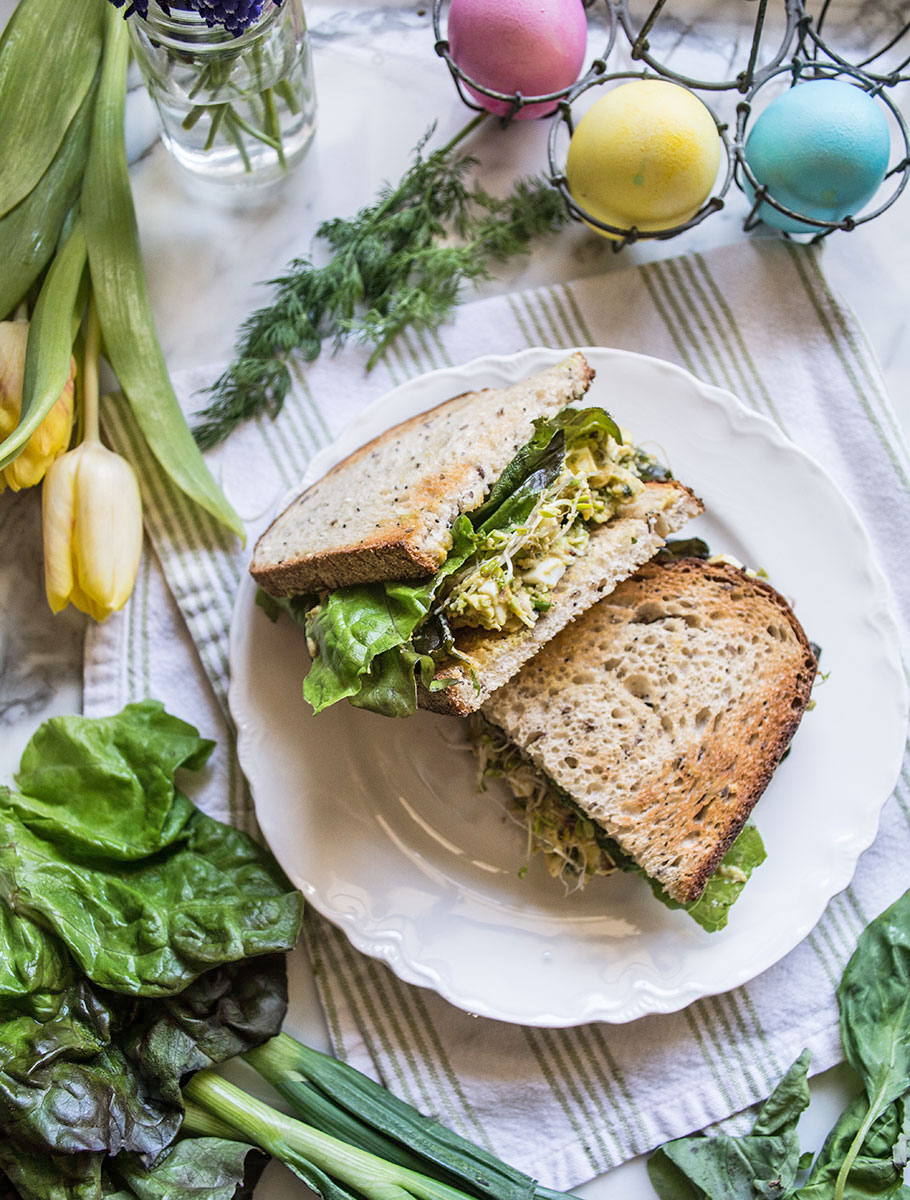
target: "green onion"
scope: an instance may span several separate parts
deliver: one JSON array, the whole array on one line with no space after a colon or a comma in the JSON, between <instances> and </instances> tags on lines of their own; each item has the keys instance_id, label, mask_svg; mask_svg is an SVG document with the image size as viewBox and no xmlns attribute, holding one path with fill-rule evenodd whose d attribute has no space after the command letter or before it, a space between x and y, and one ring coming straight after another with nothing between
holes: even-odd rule
<instances>
[{"instance_id":1,"label":"green onion","mask_svg":"<svg viewBox=\"0 0 910 1200\"><path fill-rule=\"evenodd\" d=\"M400 1148L408 1148L411 1160L417 1154L423 1172L439 1171L472 1193L496 1200L523 1200L543 1193L531 1178L421 1113L349 1065L301 1044L286 1034L281 1034L244 1057L304 1118L341 1137L349 1137L342 1125L324 1125L312 1104L312 1092L335 1103L333 1107L365 1124ZM366 1146L359 1138L356 1144Z\"/></svg>"},{"instance_id":2,"label":"green onion","mask_svg":"<svg viewBox=\"0 0 910 1200\"><path fill-rule=\"evenodd\" d=\"M193 1077L184 1088L184 1095L189 1101L235 1127L242 1136L281 1161L312 1187L329 1200L360 1196L373 1200L468 1200L464 1193L444 1183L373 1155L271 1108L213 1072L203 1071Z\"/></svg>"},{"instance_id":3,"label":"green onion","mask_svg":"<svg viewBox=\"0 0 910 1200\"><path fill-rule=\"evenodd\" d=\"M156 332L141 256L136 218L130 189L123 132L126 74L129 55L128 35L122 16L110 5L106 5L106 41L99 94L96 104L91 144L82 191L82 206L92 283L102 329L106 355L117 376L149 448L175 484L223 524L243 536L243 524L212 477L189 430L172 387Z\"/></svg>"},{"instance_id":4,"label":"green onion","mask_svg":"<svg viewBox=\"0 0 910 1200\"><path fill-rule=\"evenodd\" d=\"M181 1133L185 1135L208 1137L216 1137L232 1140L244 1140L240 1132L236 1128L191 1100L184 1093L184 1119L181 1128Z\"/></svg>"},{"instance_id":5,"label":"green onion","mask_svg":"<svg viewBox=\"0 0 910 1200\"><path fill-rule=\"evenodd\" d=\"M414 1109L350 1066L301 1044L284 1033L242 1056L289 1103L302 1121L278 1112L207 1070L197 1074L184 1088L185 1132L241 1139L259 1146L285 1164L326 1200L538 1200L573 1200L563 1193L552 1191Z\"/></svg>"},{"instance_id":6,"label":"green onion","mask_svg":"<svg viewBox=\"0 0 910 1200\"><path fill-rule=\"evenodd\" d=\"M426 1170L426 1162L399 1143L385 1136L360 1117L340 1107L336 1097L330 1097L311 1084L300 1069L304 1054L314 1054L317 1061L325 1057L302 1046L287 1035L281 1034L268 1043L250 1052L247 1060L290 1104L297 1116L318 1129L380 1157L417 1171ZM381 1089L383 1100L389 1100L389 1094Z\"/></svg>"},{"instance_id":7,"label":"green onion","mask_svg":"<svg viewBox=\"0 0 910 1200\"><path fill-rule=\"evenodd\" d=\"M60 396L68 379L74 334L73 325L74 312L80 302L81 285L86 263L86 245L81 225L77 222L63 247L54 260L40 292L30 326L27 346L20 423L0 445L0 470L16 458Z\"/></svg>"},{"instance_id":8,"label":"green onion","mask_svg":"<svg viewBox=\"0 0 910 1200\"><path fill-rule=\"evenodd\" d=\"M106 6L95 0L21 0L0 50L0 180L0 217L14 207L35 187L52 162L95 77L103 42L103 22Z\"/></svg>"}]
</instances>

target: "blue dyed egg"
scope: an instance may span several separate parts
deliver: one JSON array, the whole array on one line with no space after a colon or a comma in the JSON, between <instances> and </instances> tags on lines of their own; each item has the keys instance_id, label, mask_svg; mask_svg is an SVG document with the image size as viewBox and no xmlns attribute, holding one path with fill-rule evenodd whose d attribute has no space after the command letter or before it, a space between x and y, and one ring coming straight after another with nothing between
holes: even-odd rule
<instances>
[{"instance_id":1,"label":"blue dyed egg","mask_svg":"<svg viewBox=\"0 0 910 1200\"><path fill-rule=\"evenodd\" d=\"M890 130L882 105L858 87L841 79L824 79L797 84L771 102L754 123L745 143L745 160L758 181L767 186L769 195L785 206L808 217L837 223L849 215L857 215L875 194L886 176L890 154ZM817 233L819 228L786 217L767 204L762 205L758 216L768 224L788 232ZM754 190L744 178L744 191L754 200Z\"/></svg>"}]
</instances>

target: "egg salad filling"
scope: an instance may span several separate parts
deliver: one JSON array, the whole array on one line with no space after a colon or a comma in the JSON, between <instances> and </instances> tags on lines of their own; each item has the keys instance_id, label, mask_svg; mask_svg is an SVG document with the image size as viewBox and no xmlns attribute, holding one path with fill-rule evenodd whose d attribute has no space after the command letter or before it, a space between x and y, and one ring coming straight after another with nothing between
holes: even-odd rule
<instances>
[{"instance_id":1,"label":"egg salad filling","mask_svg":"<svg viewBox=\"0 0 910 1200\"><path fill-rule=\"evenodd\" d=\"M633 502L643 490L642 471L650 457L624 439L621 443L603 431L591 431L577 443L567 445L562 467L555 480L543 490L528 517L518 525L481 534L476 553L448 581L434 610L453 628L469 626L494 631L510 631L534 625L540 614L550 608L550 595L574 558L585 552L590 536L589 525L606 523L622 507Z\"/></svg>"},{"instance_id":2,"label":"egg salad filling","mask_svg":"<svg viewBox=\"0 0 910 1200\"><path fill-rule=\"evenodd\" d=\"M469 721L471 745L478 760L478 784L483 790L488 779L502 779L511 791L512 799L506 811L524 829L527 839L526 860L538 853L542 855L551 877L560 879L568 892L581 889L591 877L610 875L628 859L605 832L579 810L563 790L537 769L528 757L512 743L501 729L476 712Z\"/></svg>"}]
</instances>

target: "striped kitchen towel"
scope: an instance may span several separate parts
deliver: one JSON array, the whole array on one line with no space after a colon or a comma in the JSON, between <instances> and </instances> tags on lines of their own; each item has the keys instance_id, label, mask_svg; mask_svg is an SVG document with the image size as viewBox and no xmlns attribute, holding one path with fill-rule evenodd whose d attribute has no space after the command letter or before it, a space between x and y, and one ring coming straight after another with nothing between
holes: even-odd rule
<instances>
[{"instance_id":1,"label":"striped kitchen towel","mask_svg":"<svg viewBox=\"0 0 910 1200\"><path fill-rule=\"evenodd\" d=\"M822 1070L840 1058L834 985L862 927L903 890L910 847L910 770L905 770L883 813L879 838L863 857L851 886L833 900L816 930L784 960L742 989L697 1002L678 1014L647 1017L621 1027L592 1024L569 1030L528 1029L470 1017L429 992L403 984L380 962L363 956L313 911L307 915L306 938L334 1050L413 1103L555 1187L567 1188L665 1140L723 1119L765 1096L804 1045L813 1051L813 1070ZM366 352L355 348L317 360L299 373L293 396L275 421L251 423L211 456L212 467L255 538L279 496L298 481L309 458L387 388L425 370L536 345L610 345L676 361L704 380L731 390L821 461L858 506L889 577L904 630L910 627L910 574L893 548L910 545L910 459L871 352L852 315L831 295L820 270L820 251L767 240L744 243L581 281L467 304L438 336L404 335L371 375L364 372ZM196 797L210 812L252 829L255 823L250 794L236 760L227 709L228 633L232 601L250 554L171 487L150 462L125 405L111 400L103 416L110 443L134 462L143 482L149 542L134 595L124 613L91 631L86 656L85 711L97 714L149 693L220 741L218 754ZM188 412L200 405L195 392L213 373L199 370L176 380Z\"/></svg>"}]
</instances>

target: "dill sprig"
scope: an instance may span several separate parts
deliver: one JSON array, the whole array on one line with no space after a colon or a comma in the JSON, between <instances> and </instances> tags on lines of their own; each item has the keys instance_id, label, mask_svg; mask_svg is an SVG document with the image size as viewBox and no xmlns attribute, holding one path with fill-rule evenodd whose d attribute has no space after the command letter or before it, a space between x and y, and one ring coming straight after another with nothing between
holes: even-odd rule
<instances>
[{"instance_id":1,"label":"dill sprig","mask_svg":"<svg viewBox=\"0 0 910 1200\"><path fill-rule=\"evenodd\" d=\"M292 260L284 274L268 282L276 289L271 303L253 313L240 328L233 362L208 390L212 402L200 412L194 435L203 449L217 444L245 420L258 415L276 416L292 384L287 361L294 354L310 362L320 354L324 340L331 337L335 350L351 338L374 347L366 367L372 368L392 341L406 328L433 332L449 318L458 302L461 286L492 278L494 266L529 250L534 237L559 229L568 218L560 196L544 178L520 179L506 198L493 197L468 177L477 161L454 148L484 118L481 114L439 150L423 155L433 127L416 146L414 160L396 186L384 185L375 202L349 219L336 218L322 223L315 234L332 252L327 264L316 267L310 257Z\"/></svg>"}]
</instances>

